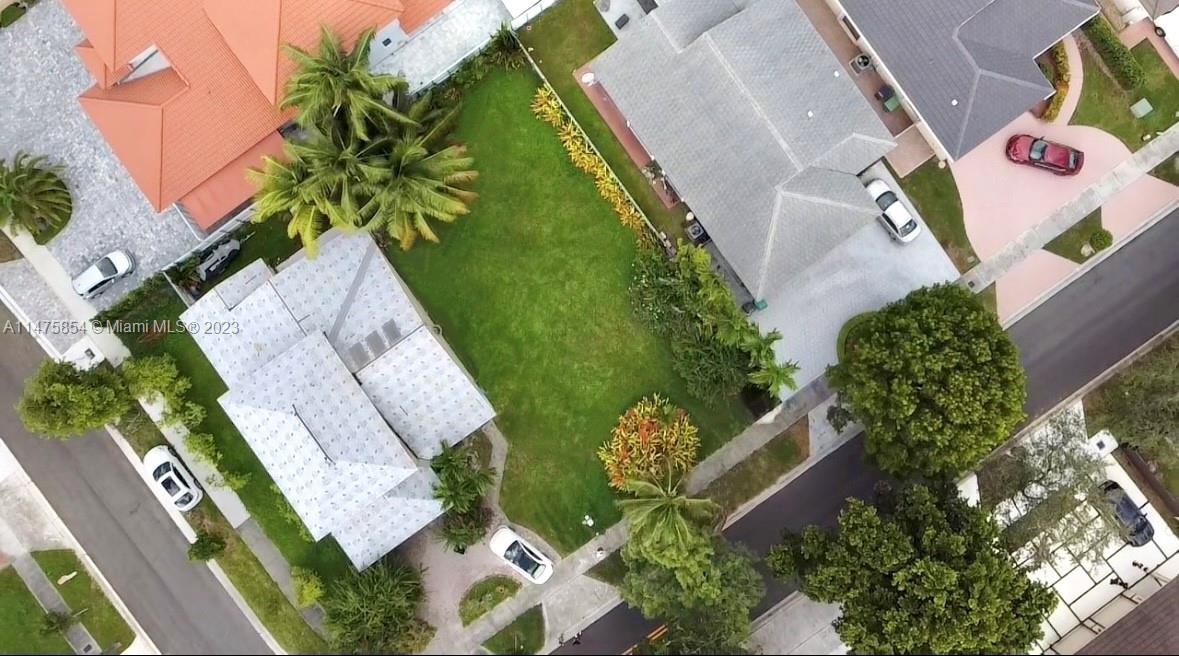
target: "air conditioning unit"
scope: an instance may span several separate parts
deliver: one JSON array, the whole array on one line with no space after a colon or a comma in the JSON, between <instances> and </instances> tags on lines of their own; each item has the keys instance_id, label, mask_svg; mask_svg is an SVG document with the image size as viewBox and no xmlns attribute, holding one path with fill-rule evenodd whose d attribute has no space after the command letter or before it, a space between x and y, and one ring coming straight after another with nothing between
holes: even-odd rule
<instances>
[{"instance_id":1,"label":"air conditioning unit","mask_svg":"<svg viewBox=\"0 0 1179 656\"><path fill-rule=\"evenodd\" d=\"M857 74L861 73L864 71L874 68L874 64L871 56L865 53L861 53L851 60L849 64L853 72Z\"/></svg>"}]
</instances>

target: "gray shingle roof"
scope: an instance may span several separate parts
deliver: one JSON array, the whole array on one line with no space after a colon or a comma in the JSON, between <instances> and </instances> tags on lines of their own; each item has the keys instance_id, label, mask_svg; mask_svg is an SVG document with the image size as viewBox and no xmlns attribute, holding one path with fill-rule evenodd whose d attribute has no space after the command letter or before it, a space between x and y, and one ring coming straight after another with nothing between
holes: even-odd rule
<instances>
[{"instance_id":1,"label":"gray shingle roof","mask_svg":"<svg viewBox=\"0 0 1179 656\"><path fill-rule=\"evenodd\" d=\"M433 475L419 459L437 454L442 443L455 444L493 418L495 410L431 331L398 276L367 233L348 235L333 231L322 237L317 258L297 254L273 272L258 259L207 293L181 315L182 320L198 327L192 335L229 388L219 401L315 539L332 534L358 569L368 566L443 512L432 494ZM206 330L218 324L230 330Z\"/></svg>"},{"instance_id":2,"label":"gray shingle roof","mask_svg":"<svg viewBox=\"0 0 1179 656\"><path fill-rule=\"evenodd\" d=\"M748 289L758 297L811 265L855 229L871 221L877 210L854 176L895 146L891 137L794 0L756 0L747 3L730 0L667 0L594 61L593 70L632 128L707 230ZM807 235L807 243L795 241L799 234Z\"/></svg>"},{"instance_id":3,"label":"gray shingle roof","mask_svg":"<svg viewBox=\"0 0 1179 656\"><path fill-rule=\"evenodd\" d=\"M865 37L953 159L963 156L1002 127L1054 91L1038 69L1033 59L1097 13L1096 6L1089 0L906 0L902 2L884 2L880 0L840 0L857 29Z\"/></svg>"}]
</instances>

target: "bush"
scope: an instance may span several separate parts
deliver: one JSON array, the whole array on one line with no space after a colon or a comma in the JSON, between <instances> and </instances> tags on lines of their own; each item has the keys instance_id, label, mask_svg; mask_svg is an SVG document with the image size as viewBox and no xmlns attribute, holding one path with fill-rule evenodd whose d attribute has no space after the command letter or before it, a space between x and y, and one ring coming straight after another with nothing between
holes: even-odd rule
<instances>
[{"instance_id":1,"label":"bush","mask_svg":"<svg viewBox=\"0 0 1179 656\"><path fill-rule=\"evenodd\" d=\"M1139 63L1130 50L1121 41L1112 27L1104 17L1098 15L1084 25L1084 32L1119 84L1126 90L1134 90L1145 82L1145 74Z\"/></svg>"},{"instance_id":2,"label":"bush","mask_svg":"<svg viewBox=\"0 0 1179 656\"><path fill-rule=\"evenodd\" d=\"M132 404L121 377L109 366L103 365L86 370L79 369L70 363L47 360L27 382L24 392L17 406L17 410L26 428L31 432L59 439L68 439L117 421Z\"/></svg>"},{"instance_id":3,"label":"bush","mask_svg":"<svg viewBox=\"0 0 1179 656\"><path fill-rule=\"evenodd\" d=\"M1111 232L1103 228L1096 231L1090 236L1089 241L1090 246L1096 251L1101 251L1110 247L1113 243L1113 236Z\"/></svg>"},{"instance_id":4,"label":"bush","mask_svg":"<svg viewBox=\"0 0 1179 656\"><path fill-rule=\"evenodd\" d=\"M444 518L439 536L445 544L457 553L464 553L467 548L477 543L486 535L490 520L490 513L484 508L480 506L463 513L447 513Z\"/></svg>"},{"instance_id":5,"label":"bush","mask_svg":"<svg viewBox=\"0 0 1179 656\"><path fill-rule=\"evenodd\" d=\"M670 477L677 480L696 464L700 441L697 427L692 424L686 411L676 407L657 394L641 400L620 417L610 440L600 447L598 454L604 465L610 486L618 490L624 489L627 480L636 479L654 482L665 480Z\"/></svg>"},{"instance_id":6,"label":"bush","mask_svg":"<svg viewBox=\"0 0 1179 656\"><path fill-rule=\"evenodd\" d=\"M67 613L52 611L47 611L43 617L41 626L39 630L42 636L49 636L55 634L64 634L74 622L74 617Z\"/></svg>"},{"instance_id":7,"label":"bush","mask_svg":"<svg viewBox=\"0 0 1179 656\"><path fill-rule=\"evenodd\" d=\"M18 4L12 4L0 11L0 28L8 27L21 17L26 13L26 9Z\"/></svg>"},{"instance_id":8,"label":"bush","mask_svg":"<svg viewBox=\"0 0 1179 656\"><path fill-rule=\"evenodd\" d=\"M1070 88L1071 74L1067 53L1062 41L1053 46L1050 52L1052 59L1052 79L1055 92L1047 108L1041 118L1046 121L1053 121L1058 118Z\"/></svg>"},{"instance_id":9,"label":"bush","mask_svg":"<svg viewBox=\"0 0 1179 656\"><path fill-rule=\"evenodd\" d=\"M343 653L414 653L419 651L429 642L434 629L415 617L424 596L420 570L405 565L380 562L359 574L337 581L322 603L326 616L325 624L332 634L335 647Z\"/></svg>"},{"instance_id":10,"label":"bush","mask_svg":"<svg viewBox=\"0 0 1179 656\"><path fill-rule=\"evenodd\" d=\"M213 559L222 553L225 549L227 545L225 538L221 534L203 529L198 529L196 541L190 545L188 552L188 558L193 561L208 561Z\"/></svg>"},{"instance_id":11,"label":"bush","mask_svg":"<svg viewBox=\"0 0 1179 656\"><path fill-rule=\"evenodd\" d=\"M494 483L494 470L482 467L478 460L478 454L468 445L451 446L444 444L441 452L431 460L431 467L438 479L434 487L434 497L442 502L443 508L447 513L464 514L477 508L484 496Z\"/></svg>"},{"instance_id":12,"label":"bush","mask_svg":"<svg viewBox=\"0 0 1179 656\"><path fill-rule=\"evenodd\" d=\"M195 433L187 435L184 439L185 446L192 454L199 461L216 468L222 458L222 454L213 436L205 433Z\"/></svg>"},{"instance_id":13,"label":"bush","mask_svg":"<svg viewBox=\"0 0 1179 656\"><path fill-rule=\"evenodd\" d=\"M325 590L321 580L313 571L299 567L293 567L291 573L295 592L296 604L299 608L306 608L315 604L323 597Z\"/></svg>"}]
</instances>

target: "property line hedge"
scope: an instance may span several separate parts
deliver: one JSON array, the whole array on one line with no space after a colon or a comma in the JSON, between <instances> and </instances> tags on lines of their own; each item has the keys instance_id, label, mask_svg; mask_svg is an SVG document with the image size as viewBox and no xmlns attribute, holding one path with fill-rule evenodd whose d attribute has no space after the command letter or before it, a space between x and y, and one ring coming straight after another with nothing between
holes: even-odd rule
<instances>
[{"instance_id":1,"label":"property line hedge","mask_svg":"<svg viewBox=\"0 0 1179 656\"><path fill-rule=\"evenodd\" d=\"M1141 66L1130 50L1120 40L1109 22L1099 15L1084 25L1084 32L1119 84L1126 90L1133 90L1145 82L1145 74Z\"/></svg>"}]
</instances>

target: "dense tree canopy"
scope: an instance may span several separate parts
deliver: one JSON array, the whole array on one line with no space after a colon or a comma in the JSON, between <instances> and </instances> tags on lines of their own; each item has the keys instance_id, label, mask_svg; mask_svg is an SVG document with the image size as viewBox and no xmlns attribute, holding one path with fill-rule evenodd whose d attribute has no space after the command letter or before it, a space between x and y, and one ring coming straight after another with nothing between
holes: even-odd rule
<instances>
[{"instance_id":1,"label":"dense tree canopy","mask_svg":"<svg viewBox=\"0 0 1179 656\"><path fill-rule=\"evenodd\" d=\"M55 438L64 439L77 436L115 421L130 407L131 401L121 376L105 365L84 371L68 363L47 360L26 383L24 393L16 408L27 429L32 432Z\"/></svg>"},{"instance_id":2,"label":"dense tree canopy","mask_svg":"<svg viewBox=\"0 0 1179 656\"><path fill-rule=\"evenodd\" d=\"M1171 469L1179 470L1179 393L1179 336L1171 338L1135 362L1100 388L1097 394L1086 397L1086 414L1092 416L1098 425L1109 428L1119 441L1135 446L1147 456Z\"/></svg>"},{"instance_id":3,"label":"dense tree canopy","mask_svg":"<svg viewBox=\"0 0 1179 656\"><path fill-rule=\"evenodd\" d=\"M737 550L718 540L705 572L705 581L687 587L671 570L624 553L628 567L621 590L624 600L647 617L667 620L671 626L666 639L654 651L659 653L696 654L724 654L745 653L743 646L750 632L750 611L761 599L764 593L764 585L748 554Z\"/></svg>"},{"instance_id":4,"label":"dense tree canopy","mask_svg":"<svg viewBox=\"0 0 1179 656\"><path fill-rule=\"evenodd\" d=\"M882 469L893 474L955 475L967 470L1006 439L1024 417L1025 378L1014 343L972 293L955 285L942 285L915 290L905 298L882 308L859 323L848 337L843 361L829 371L829 378L854 416L865 426L868 435L867 449Z\"/></svg>"},{"instance_id":5,"label":"dense tree canopy","mask_svg":"<svg viewBox=\"0 0 1179 656\"><path fill-rule=\"evenodd\" d=\"M1041 625L1057 601L1050 589L1029 579L1000 546L998 526L984 510L968 505L951 485L934 489L918 485L901 490L879 489L875 507L853 498L839 516L838 532L833 534L812 526L799 535L787 535L785 544L774 548L769 558L771 569L782 578L798 577L803 592L819 601L840 604L842 615L835 625L842 640L856 653L1025 653L1041 635Z\"/></svg>"}]
</instances>

